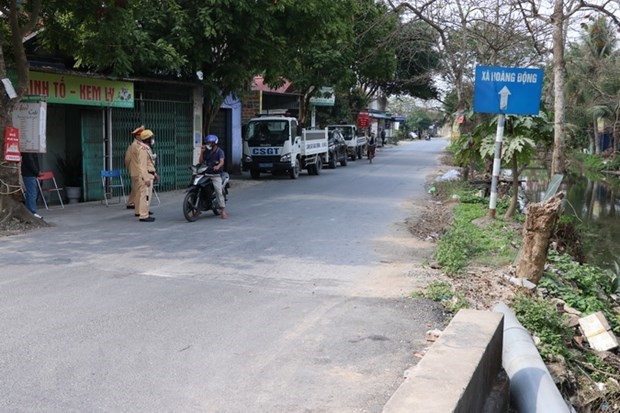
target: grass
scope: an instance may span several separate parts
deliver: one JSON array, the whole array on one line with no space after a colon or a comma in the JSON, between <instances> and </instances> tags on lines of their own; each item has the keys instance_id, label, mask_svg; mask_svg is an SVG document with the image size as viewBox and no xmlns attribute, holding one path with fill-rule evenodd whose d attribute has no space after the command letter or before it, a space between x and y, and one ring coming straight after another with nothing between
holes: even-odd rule
<instances>
[{"instance_id":1,"label":"grass","mask_svg":"<svg viewBox=\"0 0 620 413\"><path fill-rule=\"evenodd\" d=\"M574 328L568 326L566 316L558 310L552 298L562 299L569 306L580 311L583 316L599 311L603 312L615 334L620 336L620 265L616 265L615 271L606 270L592 265L580 264L568 254L560 254L550 249L544 275L535 294L517 294L512 304L512 309L522 325L540 340L537 346L543 358L548 362L564 364L572 373L559 384L566 396L573 399L576 407L596 411L620 411L620 390L618 370L620 359L614 352L607 352L606 359L572 339L577 333ZM453 209L454 217L451 226L438 242L435 257L445 273L453 277L459 276L469 266L480 264L495 266L512 263L516 254L515 246L521 244L521 233L514 230L512 224L500 218L493 220L480 220L488 214L488 199L479 197L461 182L435 183L433 194L445 200L457 193L461 200ZM418 295L441 303L452 312L465 307L467 302L461 292L455 290L450 282L436 281ZM580 252L573 245L581 244L580 227L562 218L555 235L560 237L558 244L571 253ZM609 168L609 164L600 163L595 159L586 158L589 167ZM496 217L503 216L508 201L499 201ZM601 391L594 383L605 384L606 391ZM588 397L588 393L596 395L595 399Z\"/></svg>"},{"instance_id":2,"label":"grass","mask_svg":"<svg viewBox=\"0 0 620 413\"><path fill-rule=\"evenodd\" d=\"M411 295L414 297L423 297L433 301L441 303L449 312L456 314L460 309L467 308L468 306L467 300L463 294L455 291L455 290L451 284L445 281L432 281L423 292L415 292Z\"/></svg>"},{"instance_id":3,"label":"grass","mask_svg":"<svg viewBox=\"0 0 620 413\"><path fill-rule=\"evenodd\" d=\"M460 197L460 203L453 209L454 216L452 226L440 240L436 252L436 259L447 274L453 276L457 275L474 259L484 265L498 266L510 264L514 260L515 252L513 245L518 242L520 236L511 229L507 222L500 218L491 220L480 226L473 222L488 215L488 200L475 195L474 191L453 185L446 186L436 191L452 191ZM501 200L497 207L497 216L501 216L507 207L507 202Z\"/></svg>"}]
</instances>

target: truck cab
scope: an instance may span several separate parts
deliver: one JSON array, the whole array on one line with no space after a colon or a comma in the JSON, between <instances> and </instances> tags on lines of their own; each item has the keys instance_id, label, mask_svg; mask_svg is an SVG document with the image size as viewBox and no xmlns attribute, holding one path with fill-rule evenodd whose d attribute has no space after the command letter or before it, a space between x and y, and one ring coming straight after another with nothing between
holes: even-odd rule
<instances>
[{"instance_id":1,"label":"truck cab","mask_svg":"<svg viewBox=\"0 0 620 413\"><path fill-rule=\"evenodd\" d=\"M347 146L347 150L350 160L354 161L357 159L361 159L366 150L366 136L358 136L358 130L357 126L352 124L349 125L345 124L340 125L328 125L328 131L336 130L340 131L346 142Z\"/></svg>"},{"instance_id":2,"label":"truck cab","mask_svg":"<svg viewBox=\"0 0 620 413\"><path fill-rule=\"evenodd\" d=\"M328 155L327 130L302 131L298 124L297 119L292 117L267 115L251 119L244 130L243 145L242 170L250 172L253 179L259 178L261 173L270 173L289 172L291 178L296 179L301 169L307 169L310 174L318 175L323 161Z\"/></svg>"}]
</instances>

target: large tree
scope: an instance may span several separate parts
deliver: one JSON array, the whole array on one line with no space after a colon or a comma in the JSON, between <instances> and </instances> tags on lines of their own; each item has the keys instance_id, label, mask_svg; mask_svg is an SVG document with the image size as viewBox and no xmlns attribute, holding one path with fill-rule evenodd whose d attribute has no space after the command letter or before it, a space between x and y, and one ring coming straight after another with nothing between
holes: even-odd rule
<instances>
[{"instance_id":1,"label":"large tree","mask_svg":"<svg viewBox=\"0 0 620 413\"><path fill-rule=\"evenodd\" d=\"M565 139L566 117L565 87L566 69L565 50L568 30L573 19L588 13L599 13L610 17L614 24L620 26L620 2L607 0L600 2L595 2L567 0L521 0L514 2L514 6L520 9L525 25L531 30L536 46L542 53L546 53L549 39L538 37L542 27L551 27L552 32L551 41L551 49L553 57L554 122L554 144L551 169L553 174L565 172Z\"/></svg>"},{"instance_id":2,"label":"large tree","mask_svg":"<svg viewBox=\"0 0 620 413\"><path fill-rule=\"evenodd\" d=\"M263 71L270 72L282 67L281 55L286 46L286 36L291 27L287 27L286 11L297 7L297 0L218 1L184 0L136 0L130 1L68 0L49 10L43 44L46 48L75 58L75 66L121 76L141 74L146 75L168 76L177 79L201 81L204 86L206 113L204 128L206 132L225 97L230 94L239 95L248 87L253 76Z\"/></svg>"},{"instance_id":3,"label":"large tree","mask_svg":"<svg viewBox=\"0 0 620 413\"><path fill-rule=\"evenodd\" d=\"M5 132L7 127L12 125L11 114L14 107L26 90L28 82L28 64L23 43L24 37L37 28L41 6L41 0L34 0L26 2L14 0L1 0L0 5L0 79L8 79L7 68L11 66L16 70L17 83L14 87L18 98L11 98L5 90L0 90L0 149L3 153L0 157L0 223L16 215L23 220L28 220L30 216L21 203L16 201L21 197L21 185L19 181L19 164L7 161L4 156Z\"/></svg>"},{"instance_id":4,"label":"large tree","mask_svg":"<svg viewBox=\"0 0 620 413\"><path fill-rule=\"evenodd\" d=\"M475 64L500 65L508 66L515 65L531 65L538 62L532 48L529 38L525 36L525 28L519 24L519 17L514 9L507 6L505 2L498 0L432 0L424 2L411 2L395 0L387 0L393 9L412 22L423 22L425 31L431 30L434 34L426 38L433 43L433 47L440 55L440 68L439 73L448 92L455 112L462 113L471 108L473 99L472 92L474 70Z\"/></svg>"},{"instance_id":5,"label":"large tree","mask_svg":"<svg viewBox=\"0 0 620 413\"><path fill-rule=\"evenodd\" d=\"M598 134L598 118L604 118L614 126L620 117L620 51L616 49L617 40L615 30L604 17L593 18L591 23L582 22L583 33L579 41L571 43L567 51L567 76L566 81L567 103L567 120L569 124L574 124L583 130L589 130L590 149L595 153L600 153ZM615 152L615 143L612 147Z\"/></svg>"},{"instance_id":6,"label":"large tree","mask_svg":"<svg viewBox=\"0 0 620 413\"><path fill-rule=\"evenodd\" d=\"M282 18L286 29L285 43L280 50L280 67L274 64L268 80L273 81L279 77L289 79L302 96L299 118L302 124L306 123L310 98L320 93L323 87L333 87L345 91L353 82L351 54L349 52L350 45L353 40L354 16L359 6L355 0L316 0L312 1L294 0L290 6L284 9Z\"/></svg>"}]
</instances>

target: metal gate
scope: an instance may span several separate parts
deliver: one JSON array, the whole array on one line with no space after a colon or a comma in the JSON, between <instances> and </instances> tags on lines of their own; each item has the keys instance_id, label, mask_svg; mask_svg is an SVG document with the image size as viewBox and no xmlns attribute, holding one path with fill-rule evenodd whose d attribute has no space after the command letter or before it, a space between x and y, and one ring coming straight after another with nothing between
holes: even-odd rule
<instances>
[{"instance_id":1,"label":"metal gate","mask_svg":"<svg viewBox=\"0 0 620 413\"><path fill-rule=\"evenodd\" d=\"M85 109L81 111L81 140L83 156L82 158L83 184L84 191L83 196L84 201L88 201L99 200L103 198L103 192L101 184L101 170L104 164L104 111L100 109Z\"/></svg>"},{"instance_id":2,"label":"metal gate","mask_svg":"<svg viewBox=\"0 0 620 413\"><path fill-rule=\"evenodd\" d=\"M156 164L159 177L159 191L179 189L186 186L191 178L191 169L193 150L193 103L189 101L176 101L149 99L136 99L134 109L112 109L112 148L113 168L124 169L124 156L127 148L134 138L129 133L141 124L153 131L155 138L155 144L152 150L156 156ZM131 182L126 171L124 178L127 182Z\"/></svg>"}]
</instances>

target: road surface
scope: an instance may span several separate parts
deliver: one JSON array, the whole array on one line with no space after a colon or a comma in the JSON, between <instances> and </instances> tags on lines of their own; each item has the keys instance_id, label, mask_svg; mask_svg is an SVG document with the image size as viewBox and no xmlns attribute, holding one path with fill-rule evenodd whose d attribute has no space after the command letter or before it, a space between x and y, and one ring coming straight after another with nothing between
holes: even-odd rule
<instances>
[{"instance_id":1,"label":"road surface","mask_svg":"<svg viewBox=\"0 0 620 413\"><path fill-rule=\"evenodd\" d=\"M407 142L378 150L372 165L362 159L312 177L303 172L298 180L266 175L257 182L246 176L233 181L228 207L228 221L209 214L190 224L181 215L182 192L161 193L162 204L154 209L155 223L140 223L124 206L106 206L96 203L69 205L64 210L42 211L53 227L0 239L0 412L306 412L378 412L402 381L404 371L419 360L414 354L425 348L424 332L442 325L441 309L434 303L408 297L414 289L424 284L422 265L432 249L413 238L406 229L405 220L416 216L415 202L426 197L425 180L436 168L445 140Z\"/></svg>"}]
</instances>

